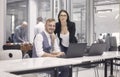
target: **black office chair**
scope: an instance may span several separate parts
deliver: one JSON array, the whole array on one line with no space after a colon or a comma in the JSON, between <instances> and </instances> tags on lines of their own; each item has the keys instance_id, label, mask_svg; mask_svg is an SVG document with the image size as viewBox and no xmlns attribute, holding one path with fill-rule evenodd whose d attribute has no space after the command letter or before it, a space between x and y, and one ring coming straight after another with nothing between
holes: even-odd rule
<instances>
[{"instance_id":1,"label":"black office chair","mask_svg":"<svg viewBox=\"0 0 120 77\"><path fill-rule=\"evenodd\" d=\"M109 51L117 51L117 44L116 37L110 37L110 46Z\"/></svg>"},{"instance_id":2,"label":"black office chair","mask_svg":"<svg viewBox=\"0 0 120 77\"><path fill-rule=\"evenodd\" d=\"M116 37L112 37L114 36L110 37L110 46L109 51L120 51L120 47L118 46L117 48L117 42ZM113 62L113 65L115 65L116 75L116 77L117 77L117 72L118 74L119 69L118 69L120 65L120 61L116 60Z\"/></svg>"},{"instance_id":3,"label":"black office chair","mask_svg":"<svg viewBox=\"0 0 120 77\"><path fill-rule=\"evenodd\" d=\"M120 44L118 47L118 51L120 51Z\"/></svg>"}]
</instances>

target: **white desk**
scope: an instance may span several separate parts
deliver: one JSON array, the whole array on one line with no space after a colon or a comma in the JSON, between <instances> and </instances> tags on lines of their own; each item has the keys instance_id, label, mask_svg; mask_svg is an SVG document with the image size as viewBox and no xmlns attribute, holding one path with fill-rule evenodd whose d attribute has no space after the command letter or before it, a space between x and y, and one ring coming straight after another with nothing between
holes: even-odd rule
<instances>
[{"instance_id":1,"label":"white desk","mask_svg":"<svg viewBox=\"0 0 120 77\"><path fill-rule=\"evenodd\" d=\"M37 58L24 59L20 60L22 59L16 60L12 60L0 61L0 71L5 72L20 72L24 71L22 72L37 70L41 70L50 68L54 68L62 66L71 65L75 65L83 63L81 62L92 61L90 62L94 61L103 60L109 59L113 59L117 57L119 57L119 53L115 52L106 52L104 55L100 56L91 56L87 57L73 58L68 59L58 58L49 58L51 57Z\"/></svg>"},{"instance_id":2,"label":"white desk","mask_svg":"<svg viewBox=\"0 0 120 77\"><path fill-rule=\"evenodd\" d=\"M75 64L73 63L72 65L78 65L79 66L81 65L81 62L87 62L90 61L91 63L95 63L96 62L97 63L98 62L99 63L100 62L100 63L104 63L105 66L105 68L104 68L104 77L107 77L107 61L109 60L111 62L110 75L112 76L113 75L113 59L117 57L120 57L120 52L112 51L112 52L105 52L103 55L100 56L84 56L84 57L80 57L80 58L70 58L69 60L71 60L71 61L73 60L78 62L78 64ZM104 61L101 61L104 60ZM80 63L79 63L80 62Z\"/></svg>"},{"instance_id":3,"label":"white desk","mask_svg":"<svg viewBox=\"0 0 120 77\"><path fill-rule=\"evenodd\" d=\"M76 61L70 61L66 59L55 58L45 57L43 58L37 58L23 59L12 60L0 61L0 71L13 72L20 71L31 70L38 69L42 69L56 67L68 65L71 65L72 63L76 63ZM11 66L12 69L10 69Z\"/></svg>"},{"instance_id":4,"label":"white desk","mask_svg":"<svg viewBox=\"0 0 120 77\"><path fill-rule=\"evenodd\" d=\"M95 61L107 59L118 57L120 56L120 52L112 51L114 52L104 52L103 55L97 56L86 56L75 58L67 58L70 60L75 60L79 61L78 64L79 62L82 63L80 62L91 61ZM73 62L73 64L74 64L74 63Z\"/></svg>"},{"instance_id":5,"label":"white desk","mask_svg":"<svg viewBox=\"0 0 120 77\"><path fill-rule=\"evenodd\" d=\"M5 72L0 72L0 77L22 77L20 76L15 75Z\"/></svg>"},{"instance_id":6,"label":"white desk","mask_svg":"<svg viewBox=\"0 0 120 77\"><path fill-rule=\"evenodd\" d=\"M73 61L65 59L57 58L43 57L45 58L36 58L24 59L12 60L0 61L0 71L9 72L11 72L17 74L22 74L33 73L37 71L37 72L40 71L38 72L48 70L53 70L57 68L58 67L62 66L71 65L73 63L77 63L77 61L74 61L73 59Z\"/></svg>"}]
</instances>

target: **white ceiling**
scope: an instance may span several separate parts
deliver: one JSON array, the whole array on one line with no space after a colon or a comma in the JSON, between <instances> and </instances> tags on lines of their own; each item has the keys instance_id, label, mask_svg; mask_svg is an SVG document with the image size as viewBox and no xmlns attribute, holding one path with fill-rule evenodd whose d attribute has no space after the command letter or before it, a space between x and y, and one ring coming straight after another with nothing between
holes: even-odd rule
<instances>
[{"instance_id":1,"label":"white ceiling","mask_svg":"<svg viewBox=\"0 0 120 77\"><path fill-rule=\"evenodd\" d=\"M120 0L94 0L96 6L97 5L105 4L116 3L120 3ZM84 7L84 6L86 2L86 0L73 0L72 2L73 6L77 8L78 7ZM7 3L11 3L19 1L25 1L23 0L7 0ZM46 1L49 2L47 0L37 0L40 1Z\"/></svg>"},{"instance_id":2,"label":"white ceiling","mask_svg":"<svg viewBox=\"0 0 120 77\"><path fill-rule=\"evenodd\" d=\"M93 0L96 2L120 2L120 0ZM87 0L78 0L80 1L76 0L73 0L74 3L83 3ZM7 0L8 3L20 1L25 1L23 0Z\"/></svg>"},{"instance_id":3,"label":"white ceiling","mask_svg":"<svg viewBox=\"0 0 120 77\"><path fill-rule=\"evenodd\" d=\"M7 3L11 3L19 1L24 1L22 0L7 0Z\"/></svg>"},{"instance_id":4,"label":"white ceiling","mask_svg":"<svg viewBox=\"0 0 120 77\"><path fill-rule=\"evenodd\" d=\"M100 4L111 3L120 3L120 0L94 0L94 2L99 4L102 3Z\"/></svg>"}]
</instances>

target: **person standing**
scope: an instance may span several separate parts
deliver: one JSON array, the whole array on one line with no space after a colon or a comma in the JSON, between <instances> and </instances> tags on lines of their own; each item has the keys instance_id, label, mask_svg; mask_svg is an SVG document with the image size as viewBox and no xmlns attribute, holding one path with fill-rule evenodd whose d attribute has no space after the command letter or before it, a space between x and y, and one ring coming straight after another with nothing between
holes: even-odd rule
<instances>
[{"instance_id":1,"label":"person standing","mask_svg":"<svg viewBox=\"0 0 120 77\"><path fill-rule=\"evenodd\" d=\"M111 36L110 33L107 33L106 37L105 38L105 42L107 47L106 48L107 51L110 51L110 40Z\"/></svg>"},{"instance_id":2,"label":"person standing","mask_svg":"<svg viewBox=\"0 0 120 77\"><path fill-rule=\"evenodd\" d=\"M28 23L25 21L24 21L20 24L22 25L20 25L15 28L15 32L13 38L14 43L23 43L28 42Z\"/></svg>"},{"instance_id":3,"label":"person standing","mask_svg":"<svg viewBox=\"0 0 120 77\"><path fill-rule=\"evenodd\" d=\"M98 41L98 43L105 43L105 39L103 38L103 34L99 34Z\"/></svg>"},{"instance_id":4,"label":"person standing","mask_svg":"<svg viewBox=\"0 0 120 77\"><path fill-rule=\"evenodd\" d=\"M42 17L38 17L37 19L37 23L34 28L34 35L35 35L43 31L44 29L45 31L45 25L44 27L45 24L43 22L43 18Z\"/></svg>"},{"instance_id":5,"label":"person standing","mask_svg":"<svg viewBox=\"0 0 120 77\"><path fill-rule=\"evenodd\" d=\"M61 52L62 51L66 53L67 53L67 49L68 49L70 43L77 43L77 40L75 36L76 29L75 28L75 23L70 21L69 18L69 16L66 10L61 10L58 15L58 22L56 24L55 35L56 33L60 41Z\"/></svg>"}]
</instances>

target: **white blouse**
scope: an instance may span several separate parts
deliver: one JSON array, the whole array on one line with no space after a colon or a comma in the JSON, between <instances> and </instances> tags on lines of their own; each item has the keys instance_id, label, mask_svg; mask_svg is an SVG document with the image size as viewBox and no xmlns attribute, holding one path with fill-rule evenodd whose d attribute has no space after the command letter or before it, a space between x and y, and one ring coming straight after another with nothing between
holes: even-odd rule
<instances>
[{"instance_id":1,"label":"white blouse","mask_svg":"<svg viewBox=\"0 0 120 77\"><path fill-rule=\"evenodd\" d=\"M61 42L63 46L68 47L69 47L69 32L66 34L60 34L60 38L62 39L62 42Z\"/></svg>"}]
</instances>

